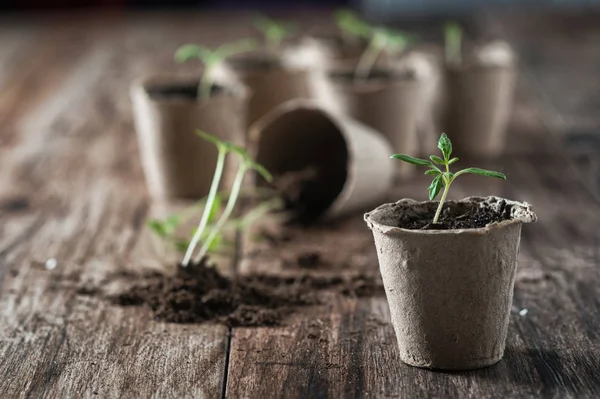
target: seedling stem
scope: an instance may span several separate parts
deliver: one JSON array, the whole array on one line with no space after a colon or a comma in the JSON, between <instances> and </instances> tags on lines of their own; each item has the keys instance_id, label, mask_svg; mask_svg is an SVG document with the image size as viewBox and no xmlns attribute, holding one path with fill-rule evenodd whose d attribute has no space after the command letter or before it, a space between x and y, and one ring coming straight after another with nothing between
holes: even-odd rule
<instances>
[{"instance_id":1,"label":"seedling stem","mask_svg":"<svg viewBox=\"0 0 600 399\"><path fill-rule=\"evenodd\" d=\"M218 152L217 162L215 171L205 206L197 229L192 238L184 256L182 263L183 266L187 266L200 239L208 222L209 216L215 199L222 176L223 170L224 170L225 160L228 150L227 146L220 143L216 144ZM201 131L197 133L201 136Z\"/></svg>"},{"instance_id":2,"label":"seedling stem","mask_svg":"<svg viewBox=\"0 0 600 399\"><path fill-rule=\"evenodd\" d=\"M196 258L195 261L198 262L205 256L213 241L231 215L233 211L241 189L243 180L248 169L246 162L242 162L235 177L232 188L225 210L212 229Z\"/></svg>"}]
</instances>

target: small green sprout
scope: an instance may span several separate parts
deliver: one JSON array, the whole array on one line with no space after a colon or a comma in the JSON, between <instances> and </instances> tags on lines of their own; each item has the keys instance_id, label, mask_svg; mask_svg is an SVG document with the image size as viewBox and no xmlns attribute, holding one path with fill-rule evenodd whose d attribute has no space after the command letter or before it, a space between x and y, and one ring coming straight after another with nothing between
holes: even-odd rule
<instances>
[{"instance_id":1,"label":"small green sprout","mask_svg":"<svg viewBox=\"0 0 600 399\"><path fill-rule=\"evenodd\" d=\"M449 64L459 65L462 61L462 37L463 35L462 30L459 24L455 22L447 22L444 27L445 45L445 52L446 62Z\"/></svg>"},{"instance_id":2,"label":"small green sprout","mask_svg":"<svg viewBox=\"0 0 600 399\"><path fill-rule=\"evenodd\" d=\"M256 48L258 44L254 39L245 39L236 42L224 44L214 49L199 45L191 44L186 44L178 48L174 57L177 63L183 63L193 59L199 59L204 65L204 71L200 78L197 95L199 101L205 100L210 97L211 89L214 83L213 76L215 69L224 62L227 58L239 53L245 52Z\"/></svg>"},{"instance_id":3,"label":"small green sprout","mask_svg":"<svg viewBox=\"0 0 600 399\"><path fill-rule=\"evenodd\" d=\"M291 25L276 21L265 16L259 15L254 19L254 25L264 36L265 42L268 49L275 51L279 49L283 40L287 37L290 36L293 29Z\"/></svg>"},{"instance_id":4,"label":"small green sprout","mask_svg":"<svg viewBox=\"0 0 600 399\"><path fill-rule=\"evenodd\" d=\"M260 174L264 179L270 182L272 178L271 174L261 165L252 160L248 152L243 148L226 141L221 141L216 137L199 130L196 133L205 140L216 145L218 151L217 164L203 213L198 226L190 242L183 259L182 264L184 267L188 265L198 244L205 233L205 231L221 179L225 164L226 155L230 153L235 154L241 158L241 162L235 177L227 203L223 212L212 227L195 259L198 262L206 255L214 241L219 235L222 229L230 217L233 211L241 190L244 177L249 170L254 170Z\"/></svg>"},{"instance_id":5,"label":"small green sprout","mask_svg":"<svg viewBox=\"0 0 600 399\"><path fill-rule=\"evenodd\" d=\"M384 50L394 54L400 54L413 39L405 32L396 31L381 27L374 27L369 29L367 36L370 42L359 60L355 70L355 79L366 79L380 54Z\"/></svg>"},{"instance_id":6,"label":"small green sprout","mask_svg":"<svg viewBox=\"0 0 600 399\"><path fill-rule=\"evenodd\" d=\"M199 201L199 202L177 214L170 215L163 219L152 219L147 222L147 226L156 236L180 251L185 251L189 244L189 240L180 238L177 233L181 225L192 217L197 213L199 207L204 206L206 201ZM220 196L216 195L208 216L208 224L210 224L220 212L222 201ZM223 237L219 237L214 241L210 251L216 251L223 241ZM194 229L191 234L193 235L197 229Z\"/></svg>"},{"instance_id":7,"label":"small green sprout","mask_svg":"<svg viewBox=\"0 0 600 399\"><path fill-rule=\"evenodd\" d=\"M429 193L429 200L435 199L443 187L444 190L433 220L433 224L437 223L439 218L451 184L460 175L469 173L484 176L494 177L506 180L506 176L501 173L473 167L464 169L454 173L450 172L449 166L459 160L455 157L451 159L452 145L450 140L445 133L442 133L438 142L438 147L441 151L443 155L443 159L434 155L430 156L430 160L425 160L416 158L403 154L396 154L391 156L391 158L417 165L426 166L430 168L424 174L434 176L433 180L428 189ZM440 169L437 165L444 166L444 170Z\"/></svg>"},{"instance_id":8,"label":"small green sprout","mask_svg":"<svg viewBox=\"0 0 600 399\"><path fill-rule=\"evenodd\" d=\"M342 33L344 39L353 38L363 38L369 36L371 29L370 25L364 21L353 11L346 9L342 9L335 11L334 18L338 27Z\"/></svg>"}]
</instances>

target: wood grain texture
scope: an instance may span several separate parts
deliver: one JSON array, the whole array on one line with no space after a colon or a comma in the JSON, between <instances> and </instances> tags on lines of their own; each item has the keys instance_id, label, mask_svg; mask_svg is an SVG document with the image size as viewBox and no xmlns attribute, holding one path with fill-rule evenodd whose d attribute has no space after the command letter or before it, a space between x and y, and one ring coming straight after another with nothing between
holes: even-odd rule
<instances>
[{"instance_id":1,"label":"wood grain texture","mask_svg":"<svg viewBox=\"0 0 600 399\"><path fill-rule=\"evenodd\" d=\"M510 130L509 155L499 160L473 160L477 165L507 172L508 183L471 176L460 178L450 197L496 194L533 203L541 221L524 229L506 357L498 366L470 373L435 373L401 364L385 298L356 299L331 296L323 306L300 309L278 328L236 328L232 330L216 325L173 325L154 322L149 313L139 309L114 307L97 298L77 294L76 286L116 269L158 265L156 248L142 226L149 215L162 215L176 204L151 204L147 198L132 125L128 83L141 75L169 71L194 72L196 65L176 66L171 59L175 47L186 42L218 43L253 34L247 14L159 14L76 15L20 21L0 20L0 172L0 397L416 397L596 397L600 391L600 300L599 166L600 148L595 131L597 116L594 110L560 98L563 91L593 99L592 71L583 66L598 61L593 47L599 28L581 16L573 37L552 31L561 18L538 19L530 25L519 16L491 16L495 24L474 31L497 30L525 53L524 68ZM245 236L240 272L301 273L294 265L302 253L316 252L324 265L319 273L378 272L371 234L359 214L333 223L288 231L289 241L274 246ZM426 198L427 177L418 176L396 187L389 200L402 197ZM303 29L324 23L329 15L299 12L293 15ZM46 270L43 263L51 257L59 262L55 270ZM577 64L577 84L564 70Z\"/></svg>"},{"instance_id":2,"label":"wood grain texture","mask_svg":"<svg viewBox=\"0 0 600 399\"><path fill-rule=\"evenodd\" d=\"M462 160L508 174L508 183L466 175L454 184L450 198L459 198L470 195L498 195L532 203L540 218L539 224L524 227L514 299L504 360L496 366L468 373L440 373L409 367L400 361L385 299L353 299L333 298L327 305L290 316L285 326L267 330L233 329L227 392L233 397L263 397L275 394L284 397L458 397L595 397L600 391L600 347L597 332L600 328L600 304L597 299L600 288L600 240L597 227L600 215L597 185L590 185L590 178L597 179L597 169L589 170L589 164L600 155L600 149L593 133L577 140L571 138L563 139L556 131L556 122L548 119L544 93L540 93L538 83L529 81L527 72L520 79L517 101L509 130L508 156L495 160ZM356 270L373 270L377 267L374 249L364 245L372 240L369 230L353 217L305 234L292 233L294 239L275 247L249 239L241 266L243 272L255 271L292 273L290 266L298 252L324 253L325 263L340 252L341 266ZM394 196L425 199L428 178L419 176L395 188ZM349 263L345 258L363 260Z\"/></svg>"}]
</instances>

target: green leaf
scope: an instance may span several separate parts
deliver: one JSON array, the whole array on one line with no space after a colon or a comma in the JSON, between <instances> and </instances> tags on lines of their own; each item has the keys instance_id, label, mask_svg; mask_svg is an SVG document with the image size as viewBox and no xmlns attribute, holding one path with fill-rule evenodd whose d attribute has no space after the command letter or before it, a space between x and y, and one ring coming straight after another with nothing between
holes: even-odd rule
<instances>
[{"instance_id":1,"label":"green leaf","mask_svg":"<svg viewBox=\"0 0 600 399\"><path fill-rule=\"evenodd\" d=\"M187 249L189 245L189 240L179 239L174 239L173 242L173 244L176 249L177 250L181 252L185 252Z\"/></svg>"},{"instance_id":2,"label":"green leaf","mask_svg":"<svg viewBox=\"0 0 600 399\"><path fill-rule=\"evenodd\" d=\"M425 175L438 175L442 173L438 170L434 169L430 169L425 172Z\"/></svg>"},{"instance_id":3,"label":"green leaf","mask_svg":"<svg viewBox=\"0 0 600 399\"><path fill-rule=\"evenodd\" d=\"M445 161L439 157L434 155L433 155L429 157L431 158L430 159L437 164L444 165L445 163Z\"/></svg>"},{"instance_id":4,"label":"green leaf","mask_svg":"<svg viewBox=\"0 0 600 399\"><path fill-rule=\"evenodd\" d=\"M392 159L396 159L413 164L418 165L423 165L427 166L431 165L431 162L426 160L421 159L412 157L404 154L395 154L390 157Z\"/></svg>"},{"instance_id":5,"label":"green leaf","mask_svg":"<svg viewBox=\"0 0 600 399\"><path fill-rule=\"evenodd\" d=\"M479 175L484 176L499 178L505 180L506 180L506 176L503 173L478 168L467 168L467 169L460 170L462 171L456 173L456 175L460 174L464 174L466 173Z\"/></svg>"},{"instance_id":6,"label":"green leaf","mask_svg":"<svg viewBox=\"0 0 600 399\"><path fill-rule=\"evenodd\" d=\"M160 237L165 238L167 235L166 229L164 224L163 221L157 219L153 219L148 221L147 220L147 225L150 230Z\"/></svg>"},{"instance_id":7,"label":"green leaf","mask_svg":"<svg viewBox=\"0 0 600 399\"><path fill-rule=\"evenodd\" d=\"M164 225L167 231L167 234L174 234L174 233L180 224L181 222L181 218L177 215L171 215L164 220Z\"/></svg>"},{"instance_id":8,"label":"green leaf","mask_svg":"<svg viewBox=\"0 0 600 399\"><path fill-rule=\"evenodd\" d=\"M225 141L223 141L219 139L215 136L207 133L201 130L197 129L195 133L203 139L215 145L219 148L219 147L223 147L227 148L229 144Z\"/></svg>"},{"instance_id":9,"label":"green leaf","mask_svg":"<svg viewBox=\"0 0 600 399\"><path fill-rule=\"evenodd\" d=\"M429 195L429 199L431 200L435 199L444 185L442 174L438 174L433 180L431 184L428 189Z\"/></svg>"},{"instance_id":10,"label":"green leaf","mask_svg":"<svg viewBox=\"0 0 600 399\"><path fill-rule=\"evenodd\" d=\"M444 157L444 160L448 161L452 152L452 144L450 140L446 134L442 133L438 142L438 147L441 151Z\"/></svg>"},{"instance_id":11,"label":"green leaf","mask_svg":"<svg viewBox=\"0 0 600 399\"><path fill-rule=\"evenodd\" d=\"M460 158L456 157L448 161L448 165L450 165L458 161L459 159Z\"/></svg>"},{"instance_id":12,"label":"green leaf","mask_svg":"<svg viewBox=\"0 0 600 399\"><path fill-rule=\"evenodd\" d=\"M372 29L370 25L362 20L360 18L356 13L348 10L342 10L337 12L335 16L338 27L340 29L346 33L355 36L367 38L372 35Z\"/></svg>"},{"instance_id":13,"label":"green leaf","mask_svg":"<svg viewBox=\"0 0 600 399\"><path fill-rule=\"evenodd\" d=\"M181 63L186 62L191 59L199 59L205 62L213 53L211 50L205 47L193 44L185 44L178 48L175 54L174 58L176 62Z\"/></svg>"},{"instance_id":14,"label":"green leaf","mask_svg":"<svg viewBox=\"0 0 600 399\"><path fill-rule=\"evenodd\" d=\"M263 166L257 163L252 161L249 165L253 169L261 175L267 182L272 182L273 178L270 172Z\"/></svg>"}]
</instances>

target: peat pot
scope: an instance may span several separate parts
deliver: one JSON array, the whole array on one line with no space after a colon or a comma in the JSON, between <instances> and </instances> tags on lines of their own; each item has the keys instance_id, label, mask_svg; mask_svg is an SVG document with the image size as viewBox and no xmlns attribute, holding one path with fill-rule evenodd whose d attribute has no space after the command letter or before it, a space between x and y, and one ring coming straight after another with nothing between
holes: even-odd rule
<instances>
[{"instance_id":1,"label":"peat pot","mask_svg":"<svg viewBox=\"0 0 600 399\"><path fill-rule=\"evenodd\" d=\"M248 103L247 124L249 126L265 115L275 107L289 100L299 98L310 98L310 71L306 68L287 65L281 58L267 54L251 52L234 58L228 61L229 66L252 93Z\"/></svg>"},{"instance_id":2,"label":"peat pot","mask_svg":"<svg viewBox=\"0 0 600 399\"><path fill-rule=\"evenodd\" d=\"M445 132L451 137L457 152L468 155L491 156L496 156L502 153L504 149L506 130L512 106L517 73L515 65L496 65L470 64L463 66L454 66L448 67L446 74L447 93L448 97Z\"/></svg>"},{"instance_id":3,"label":"peat pot","mask_svg":"<svg viewBox=\"0 0 600 399\"><path fill-rule=\"evenodd\" d=\"M198 101L196 97L198 81L170 77L156 76L135 82L132 86L131 91L134 118L142 164L150 194L155 198L201 198L207 195L212 180L217 158L217 151L214 145L201 139L195 132L198 128L222 139L244 145L245 119L247 96L246 90L240 86L213 86L211 97L207 100ZM228 162L224 175L224 182L229 181L235 168L234 162Z\"/></svg>"},{"instance_id":4,"label":"peat pot","mask_svg":"<svg viewBox=\"0 0 600 399\"><path fill-rule=\"evenodd\" d=\"M489 366L501 360L503 356L512 300L522 224L538 220L529 204L516 202L496 197L472 197L457 201L449 201L444 206L444 214L458 218L480 207L501 212L506 219L482 228L447 230L409 230L399 226L412 220L433 217L438 202L418 202L408 199L383 205L365 215L365 220L373 233L382 277L402 360L409 365L426 368L452 370L469 370Z\"/></svg>"},{"instance_id":5,"label":"peat pot","mask_svg":"<svg viewBox=\"0 0 600 399\"><path fill-rule=\"evenodd\" d=\"M304 212L305 219L337 216L361 209L382 200L387 195L392 184L394 162L389 159L392 150L388 141L372 129L346 116L333 114L323 108L314 100L293 100L279 106L251 127L249 137L257 161L268 169L277 180L280 176L314 171L314 175L300 193L298 207L292 211Z\"/></svg>"},{"instance_id":6,"label":"peat pot","mask_svg":"<svg viewBox=\"0 0 600 399\"><path fill-rule=\"evenodd\" d=\"M329 77L332 82L334 92L342 112L347 114L384 135L391 142L394 153L403 153L416 156L418 151L417 122L419 114L420 98L420 83L410 75L405 74L399 75L389 70L373 70L368 79L355 81L352 70L331 71ZM395 166L398 175L405 176L414 170L414 165L398 162Z\"/></svg>"}]
</instances>

